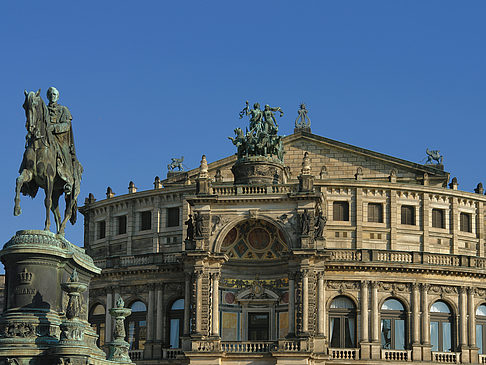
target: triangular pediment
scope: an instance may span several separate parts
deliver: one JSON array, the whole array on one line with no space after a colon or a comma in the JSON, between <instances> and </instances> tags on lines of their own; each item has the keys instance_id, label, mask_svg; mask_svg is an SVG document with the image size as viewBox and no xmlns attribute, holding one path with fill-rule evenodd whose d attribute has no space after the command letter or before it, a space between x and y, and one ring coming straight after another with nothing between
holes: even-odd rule
<instances>
[{"instance_id":1,"label":"triangular pediment","mask_svg":"<svg viewBox=\"0 0 486 365\"><path fill-rule=\"evenodd\" d=\"M284 159L288 181L296 180L301 171L304 153L308 152L312 168L311 172L316 179L329 180L343 180L356 179L384 181L389 180L391 175L396 175L397 182L423 184L424 175L428 176L430 185L436 185L441 186L447 183L449 179L449 173L430 165L422 165L384 154L323 137L307 132L298 132L283 138L285 152ZM236 154L208 164L209 176L214 180L222 182L233 182L233 175L231 169L237 159ZM188 179L194 179L200 170L196 168L185 173Z\"/></svg>"}]
</instances>

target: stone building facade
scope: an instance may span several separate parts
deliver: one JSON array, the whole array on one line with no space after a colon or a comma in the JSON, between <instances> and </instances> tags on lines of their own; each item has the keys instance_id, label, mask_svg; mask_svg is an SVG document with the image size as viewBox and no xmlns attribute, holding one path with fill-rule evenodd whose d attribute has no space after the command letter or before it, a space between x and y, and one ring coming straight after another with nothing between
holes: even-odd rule
<instances>
[{"instance_id":1,"label":"stone building facade","mask_svg":"<svg viewBox=\"0 0 486 365\"><path fill-rule=\"evenodd\" d=\"M211 163L206 167L204 157L200 168L185 172L171 172L165 180L155 179L153 190L138 191L132 182L128 194L117 196L108 188L106 199L97 201L91 194L80 209L85 218L85 247L103 273L92 281L90 291L90 321L100 335L101 345L109 340L113 324L107 313L120 295L133 312L126 324L131 357L138 364L377 364L382 362L459 363L486 363L486 316L485 197L480 184L473 193L458 190L458 183L441 166L417 164L314 135L306 128L282 139L285 152L283 174L272 184L235 184L232 169L238 157L232 156ZM256 176L262 172L256 166L248 169Z\"/></svg>"}]
</instances>

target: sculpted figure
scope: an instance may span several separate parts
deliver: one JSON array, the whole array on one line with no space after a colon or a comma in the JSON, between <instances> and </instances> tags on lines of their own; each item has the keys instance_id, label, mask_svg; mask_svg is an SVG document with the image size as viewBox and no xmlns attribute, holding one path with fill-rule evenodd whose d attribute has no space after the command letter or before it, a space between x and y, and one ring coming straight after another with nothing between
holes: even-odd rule
<instances>
[{"instance_id":1,"label":"sculpted figure","mask_svg":"<svg viewBox=\"0 0 486 365\"><path fill-rule=\"evenodd\" d=\"M185 220L185 225L187 225L187 235L186 240L191 241L195 240L194 239L194 225L193 221L192 216L193 215L189 214L189 218L186 222Z\"/></svg>"},{"instance_id":2,"label":"sculpted figure","mask_svg":"<svg viewBox=\"0 0 486 365\"><path fill-rule=\"evenodd\" d=\"M57 103L59 96L58 90L54 87L50 87L47 92L47 97L49 101L48 108L48 116L49 122L48 127L54 136L53 140L56 153L56 165L58 174L65 183L63 187L65 192L68 194L71 192L75 179L81 176L79 163L76 157L73 133L71 125L72 116L68 108Z\"/></svg>"},{"instance_id":3,"label":"sculpted figure","mask_svg":"<svg viewBox=\"0 0 486 365\"><path fill-rule=\"evenodd\" d=\"M320 209L316 218L315 228L314 235L315 239L321 239L323 238L323 234L324 228L327 222L327 219L323 214L321 210Z\"/></svg>"},{"instance_id":4,"label":"sculpted figure","mask_svg":"<svg viewBox=\"0 0 486 365\"><path fill-rule=\"evenodd\" d=\"M300 217L301 229L301 234L304 235L308 235L310 230L310 217L307 209L304 209L304 211L301 215Z\"/></svg>"},{"instance_id":5,"label":"sculpted figure","mask_svg":"<svg viewBox=\"0 0 486 365\"><path fill-rule=\"evenodd\" d=\"M203 235L203 218L201 214L197 212L195 214L195 237L202 237Z\"/></svg>"},{"instance_id":6,"label":"sculpted figure","mask_svg":"<svg viewBox=\"0 0 486 365\"><path fill-rule=\"evenodd\" d=\"M276 134L278 130L278 125L277 123L273 112L279 111L280 113L280 117L282 117L284 113L283 112L280 107L271 107L267 104L266 104L263 112L265 124L265 128L264 129L266 133L271 134Z\"/></svg>"},{"instance_id":7,"label":"sculpted figure","mask_svg":"<svg viewBox=\"0 0 486 365\"><path fill-rule=\"evenodd\" d=\"M434 160L438 164L442 164L443 162L443 156L441 155L439 150L429 150L427 147L426 152L426 153L428 156L426 163L427 164L432 164Z\"/></svg>"},{"instance_id":8,"label":"sculpted figure","mask_svg":"<svg viewBox=\"0 0 486 365\"><path fill-rule=\"evenodd\" d=\"M254 109L250 110L248 101L246 101L246 105L244 109L240 112L240 119L245 115L250 115L250 133L254 132L258 134L259 132L263 130L263 112L261 111L259 103L255 103L253 106Z\"/></svg>"},{"instance_id":9,"label":"sculpted figure","mask_svg":"<svg viewBox=\"0 0 486 365\"><path fill-rule=\"evenodd\" d=\"M47 93L50 105L46 106L40 95L40 88L36 93L24 91L25 101L23 106L26 114L26 124L27 132L25 149L16 184L14 215L21 215L20 202L20 193L35 197L39 187L43 188L46 194L45 201L46 212L45 231L50 229L50 209L54 214L58 234L63 234L68 219L73 225L76 221L77 209L77 197L80 191L80 183L83 169L76 156L73 133L71 122L72 117L68 108L58 104L59 94L56 88L50 87ZM58 202L63 193L67 204L63 221L61 221Z\"/></svg>"}]
</instances>

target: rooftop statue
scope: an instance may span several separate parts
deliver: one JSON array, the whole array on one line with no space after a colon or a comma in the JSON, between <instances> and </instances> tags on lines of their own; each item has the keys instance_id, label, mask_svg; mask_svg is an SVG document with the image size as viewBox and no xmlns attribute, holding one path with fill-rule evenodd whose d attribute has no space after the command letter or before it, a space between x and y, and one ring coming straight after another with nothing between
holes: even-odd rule
<instances>
[{"instance_id":1,"label":"rooftop statue","mask_svg":"<svg viewBox=\"0 0 486 365\"><path fill-rule=\"evenodd\" d=\"M168 170L170 171L174 171L177 167L178 171L184 171L183 160L184 162L184 156L180 157L182 158L171 158L171 162L168 166Z\"/></svg>"},{"instance_id":2,"label":"rooftop statue","mask_svg":"<svg viewBox=\"0 0 486 365\"><path fill-rule=\"evenodd\" d=\"M306 105L303 103L300 104L300 108L298 111L298 116L296 120L295 121L295 128L302 129L307 128L305 129L310 128L311 124L310 118L307 116L308 110L306 109Z\"/></svg>"},{"instance_id":3,"label":"rooftop statue","mask_svg":"<svg viewBox=\"0 0 486 365\"><path fill-rule=\"evenodd\" d=\"M237 147L237 154L239 159L251 156L266 156L264 157L274 156L283 162L283 147L281 137L277 135L278 131L278 125L273 112L279 112L281 118L284 114L280 107L271 107L267 104L262 112L259 103L255 103L252 110L250 109L248 101L246 101L246 106L239 114L240 119L246 116L250 116L249 131L247 127L245 134L242 129L238 128L234 130L236 137L228 137Z\"/></svg>"},{"instance_id":4,"label":"rooftop statue","mask_svg":"<svg viewBox=\"0 0 486 365\"><path fill-rule=\"evenodd\" d=\"M439 150L429 150L427 147L426 152L427 156L428 154L427 161L426 160L425 164L433 164L433 161L436 161L437 165L442 165L443 163L443 156L441 155Z\"/></svg>"},{"instance_id":5,"label":"rooftop statue","mask_svg":"<svg viewBox=\"0 0 486 365\"><path fill-rule=\"evenodd\" d=\"M57 104L59 93L56 88L50 87L47 92L49 103L47 107L40 95L40 89L36 92L30 92L24 91L25 101L23 105L26 115L26 127L27 131L25 149L16 184L14 215L17 216L21 214L20 201L20 193L35 197L39 187L45 190L45 199L46 217L44 230L50 230L50 210L54 213L57 233L63 234L68 219L73 225L76 221L77 207L77 197L80 191L80 185L83 169L77 158L75 150L73 132L71 123L72 117L68 107ZM65 216L62 222L59 210L59 198L64 193L66 204Z\"/></svg>"}]
</instances>

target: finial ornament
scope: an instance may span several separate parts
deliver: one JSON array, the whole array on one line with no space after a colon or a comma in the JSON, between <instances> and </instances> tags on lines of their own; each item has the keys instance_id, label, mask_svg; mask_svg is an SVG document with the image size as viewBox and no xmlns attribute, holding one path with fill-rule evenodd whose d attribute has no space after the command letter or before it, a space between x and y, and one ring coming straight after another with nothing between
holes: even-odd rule
<instances>
[{"instance_id":1,"label":"finial ornament","mask_svg":"<svg viewBox=\"0 0 486 365\"><path fill-rule=\"evenodd\" d=\"M207 177L208 175L208 165L206 157L206 155L202 155L202 160L201 158L199 173L201 174L198 176L203 177Z\"/></svg>"},{"instance_id":2,"label":"finial ornament","mask_svg":"<svg viewBox=\"0 0 486 365\"><path fill-rule=\"evenodd\" d=\"M301 103L299 108L298 111L298 116L295 121L295 129L302 130L310 130L311 123L310 119L307 115L308 111L306 108L306 104L305 103Z\"/></svg>"}]
</instances>

